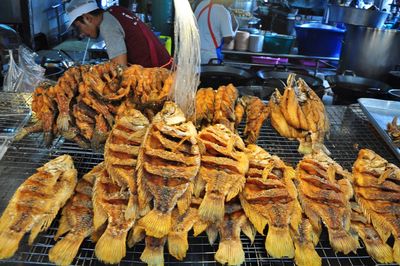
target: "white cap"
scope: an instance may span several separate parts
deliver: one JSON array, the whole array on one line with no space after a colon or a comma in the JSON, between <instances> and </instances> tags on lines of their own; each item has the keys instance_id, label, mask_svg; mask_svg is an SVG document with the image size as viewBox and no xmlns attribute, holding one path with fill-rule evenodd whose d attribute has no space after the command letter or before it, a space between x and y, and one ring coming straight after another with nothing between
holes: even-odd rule
<instances>
[{"instance_id":1,"label":"white cap","mask_svg":"<svg viewBox=\"0 0 400 266\"><path fill-rule=\"evenodd\" d=\"M90 12L99 8L95 0L71 0L67 6L66 7L66 12L69 18L69 22L67 24L67 28L69 28L75 20L77 18L82 15Z\"/></svg>"}]
</instances>

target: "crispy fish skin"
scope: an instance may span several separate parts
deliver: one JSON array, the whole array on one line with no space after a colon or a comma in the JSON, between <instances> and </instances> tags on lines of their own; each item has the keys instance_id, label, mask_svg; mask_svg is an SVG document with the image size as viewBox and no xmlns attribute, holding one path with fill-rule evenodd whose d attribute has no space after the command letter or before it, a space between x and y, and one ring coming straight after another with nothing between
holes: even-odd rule
<instances>
[{"instance_id":1,"label":"crispy fish skin","mask_svg":"<svg viewBox=\"0 0 400 266\"><path fill-rule=\"evenodd\" d=\"M213 124L223 124L232 131L234 130L235 120L235 104L239 94L236 88L231 84L225 86L220 86L215 94L214 111Z\"/></svg>"},{"instance_id":2,"label":"crispy fish skin","mask_svg":"<svg viewBox=\"0 0 400 266\"><path fill-rule=\"evenodd\" d=\"M175 103L171 102L166 102L162 111L155 116L152 123L149 127L140 150L137 162L138 194L139 209L145 209L153 198L153 209L139 220L139 225L144 227L148 236L159 238L166 236L170 231L172 222L171 213L175 206L178 206L180 213L184 213L190 204L190 200L193 189L193 179L196 176L200 166L200 153L196 138L197 132L192 122L185 122L185 118L183 113ZM165 146L162 144L169 141L176 144L172 147ZM159 141L155 135L160 136L167 141Z\"/></svg>"},{"instance_id":3,"label":"crispy fish skin","mask_svg":"<svg viewBox=\"0 0 400 266\"><path fill-rule=\"evenodd\" d=\"M189 120L191 120L195 124L197 129L199 130L203 127L210 126L213 121L214 111L215 96L215 92L213 88L202 88L197 91L196 96L196 111L193 118Z\"/></svg>"},{"instance_id":4,"label":"crispy fish skin","mask_svg":"<svg viewBox=\"0 0 400 266\"><path fill-rule=\"evenodd\" d=\"M249 170L246 176L246 183L244 188L239 197L246 214L259 233L263 234L264 229L267 224L269 225L268 233L266 238L265 247L267 251L271 256L279 258L284 257L294 257L295 253L293 243L290 234L290 227L291 223L295 228L300 223L301 213L301 208L297 200L297 193L292 180L294 176L294 171L292 167L287 166L277 157L271 155L259 146L253 144L248 146L248 154L250 163Z\"/></svg>"},{"instance_id":5,"label":"crispy fish skin","mask_svg":"<svg viewBox=\"0 0 400 266\"><path fill-rule=\"evenodd\" d=\"M250 96L244 96L240 99L244 104L242 105L246 106L246 125L243 133L245 137L246 144L255 144L259 136L260 130L265 120L268 118L270 110L269 107L264 104L258 97Z\"/></svg>"},{"instance_id":6,"label":"crispy fish skin","mask_svg":"<svg viewBox=\"0 0 400 266\"><path fill-rule=\"evenodd\" d=\"M300 202L305 213L316 231L320 231L321 227L320 220L322 219L328 230L330 243L332 247L335 251L347 254L352 251L355 252L358 247L358 242L349 234L351 209L349 200L353 195L353 190L349 180L344 176L348 174L341 167L325 154L319 152L318 154L305 156L299 163L297 167L296 179L298 183L298 190ZM325 182L310 182L315 175L326 180ZM331 187L340 187L337 191L331 190L327 184Z\"/></svg>"},{"instance_id":7,"label":"crispy fish skin","mask_svg":"<svg viewBox=\"0 0 400 266\"><path fill-rule=\"evenodd\" d=\"M148 119L139 111L135 109L130 109L119 115L115 125L111 131L106 143L104 153L105 166L112 180L120 186L123 187L128 187L130 192L130 197L126 215L125 213L127 219L137 217L137 194L135 170L140 147L146 133L149 123Z\"/></svg>"},{"instance_id":8,"label":"crispy fish skin","mask_svg":"<svg viewBox=\"0 0 400 266\"><path fill-rule=\"evenodd\" d=\"M17 189L0 219L0 259L12 257L17 250L20 241L26 232L31 231L28 244L32 244L38 234L42 231L47 230L59 211L64 205L73 193L77 180L77 173L70 155L62 155L48 162L38 169L36 173L31 176Z\"/></svg>"},{"instance_id":9,"label":"crispy fish skin","mask_svg":"<svg viewBox=\"0 0 400 266\"><path fill-rule=\"evenodd\" d=\"M366 217L372 224L383 242L386 242L390 235L393 235L395 240L393 248L393 259L396 263L400 263L400 224L398 191L400 188L399 182L400 178L400 170L397 166L390 163L373 151L367 149L363 149L359 152L358 157L353 166L353 170L355 193L356 200Z\"/></svg>"},{"instance_id":10,"label":"crispy fish skin","mask_svg":"<svg viewBox=\"0 0 400 266\"><path fill-rule=\"evenodd\" d=\"M56 241L61 236L67 233L67 235L49 250L49 260L58 265L70 265L77 253L80 246L84 239L92 234L93 230L93 211L92 196L93 186L96 179L97 175L103 168L102 164L99 164L86 174L79 180L75 189L75 193L62 210L62 215L60 221L58 230L55 236Z\"/></svg>"},{"instance_id":11,"label":"crispy fish skin","mask_svg":"<svg viewBox=\"0 0 400 266\"><path fill-rule=\"evenodd\" d=\"M94 213L93 220L94 230L97 230L107 223L107 227L105 231L101 236L98 241L95 248L95 253L97 258L106 263L112 264L119 263L126 254L126 240L128 231L131 229L135 222L135 219L126 219L125 215L128 204L130 193L128 189L124 189L113 182L103 164L103 169L98 175L94 186L93 195L93 209Z\"/></svg>"},{"instance_id":12,"label":"crispy fish skin","mask_svg":"<svg viewBox=\"0 0 400 266\"><path fill-rule=\"evenodd\" d=\"M232 132L225 126L221 124L217 124L206 128L201 131L198 136L199 144L201 148L202 158L202 162L196 184L201 184L205 186L206 193L202 202L199 208L199 214L202 220L209 222L219 222L223 220L224 210L224 202L232 199L242 190L245 182L245 174L248 170L249 162L247 156L244 151L246 147L240 137ZM200 191L204 188L195 187L195 191ZM202 180L200 183L198 180Z\"/></svg>"}]
</instances>

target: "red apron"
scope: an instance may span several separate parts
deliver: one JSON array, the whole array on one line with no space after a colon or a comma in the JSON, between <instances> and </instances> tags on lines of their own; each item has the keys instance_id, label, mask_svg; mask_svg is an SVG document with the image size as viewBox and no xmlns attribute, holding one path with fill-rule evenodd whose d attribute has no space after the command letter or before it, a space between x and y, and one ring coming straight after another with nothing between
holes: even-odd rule
<instances>
[{"instance_id":1,"label":"red apron","mask_svg":"<svg viewBox=\"0 0 400 266\"><path fill-rule=\"evenodd\" d=\"M168 52L158 39L144 23L131 13L128 9L117 6L113 6L108 10L120 23L125 33L125 41L127 52L127 59L129 64L138 64L144 67L171 67L172 59Z\"/></svg>"}]
</instances>

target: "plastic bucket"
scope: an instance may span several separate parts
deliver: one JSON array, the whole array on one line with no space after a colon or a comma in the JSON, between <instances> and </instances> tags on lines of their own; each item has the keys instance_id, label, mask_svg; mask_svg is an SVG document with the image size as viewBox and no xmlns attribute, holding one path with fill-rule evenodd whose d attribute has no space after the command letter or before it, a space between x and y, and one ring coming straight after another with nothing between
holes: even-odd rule
<instances>
[{"instance_id":1,"label":"plastic bucket","mask_svg":"<svg viewBox=\"0 0 400 266\"><path fill-rule=\"evenodd\" d=\"M289 54L295 38L292 36L273 33L266 33L264 36L264 52L270 53L283 54Z\"/></svg>"}]
</instances>

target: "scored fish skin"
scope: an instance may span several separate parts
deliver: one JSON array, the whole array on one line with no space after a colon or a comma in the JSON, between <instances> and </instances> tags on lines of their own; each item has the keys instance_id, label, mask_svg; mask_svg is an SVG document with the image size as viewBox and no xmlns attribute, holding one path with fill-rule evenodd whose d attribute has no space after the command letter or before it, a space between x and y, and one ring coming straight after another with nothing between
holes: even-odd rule
<instances>
[{"instance_id":1,"label":"scored fish skin","mask_svg":"<svg viewBox=\"0 0 400 266\"><path fill-rule=\"evenodd\" d=\"M235 104L239 94L237 89L231 84L226 85L228 86L220 86L215 94L214 107L214 111L213 124L223 124L232 131L234 130L235 118Z\"/></svg>"},{"instance_id":2,"label":"scored fish skin","mask_svg":"<svg viewBox=\"0 0 400 266\"><path fill-rule=\"evenodd\" d=\"M190 200L193 189L193 182L200 166L200 153L196 138L197 132L192 122L187 122L182 110L173 102L166 102L161 112L156 115L148 129L140 150L137 162L138 203L140 209L147 209L153 198L153 209L137 222L146 229L146 235L157 238L161 238L167 235L171 228L172 223L171 212L177 204L180 213L184 213L190 204Z\"/></svg>"},{"instance_id":3,"label":"scored fish skin","mask_svg":"<svg viewBox=\"0 0 400 266\"><path fill-rule=\"evenodd\" d=\"M250 165L249 170L246 176L246 183L244 188L239 197L244 210L246 214L259 233L263 235L264 229L267 224L269 225L268 233L266 238L265 245L266 250L271 256L276 258L287 257L291 258L295 255L294 250L293 242L290 235L290 225L296 227L300 223L301 213L301 209L297 200L297 193L292 180L294 176L294 169L288 166L276 156L273 156L259 146L251 144L247 146Z\"/></svg>"},{"instance_id":4,"label":"scored fish skin","mask_svg":"<svg viewBox=\"0 0 400 266\"><path fill-rule=\"evenodd\" d=\"M350 233L350 221L351 209L349 200L353 195L353 190L350 182L347 178L350 174L325 154L321 152L313 155L307 155L299 163L297 167L296 176L297 186L301 205L311 224L316 231L321 231L320 219L325 224L328 230L330 243L333 249L337 252L342 252L347 255L351 251L355 252L359 246L357 241ZM318 181L325 178L324 182ZM317 178L312 177L317 176Z\"/></svg>"},{"instance_id":5,"label":"scored fish skin","mask_svg":"<svg viewBox=\"0 0 400 266\"><path fill-rule=\"evenodd\" d=\"M249 162L247 156L244 151L246 147L240 137L232 132L225 126L221 124L217 124L206 128L201 131L198 136L199 143L202 154L202 162L199 173L197 177L196 184L200 184L204 185L206 193L202 202L199 208L199 214L202 220L206 222L218 222L223 220L224 210L224 202L233 199L243 188L245 181L245 174L248 170ZM201 193L201 188L195 187L196 194Z\"/></svg>"},{"instance_id":6,"label":"scored fish skin","mask_svg":"<svg viewBox=\"0 0 400 266\"><path fill-rule=\"evenodd\" d=\"M383 242L386 242L390 235L394 235L393 258L396 263L400 263L400 224L398 191L400 188L400 170L397 166L390 163L372 150L364 149L360 149L357 160L353 164L354 187L356 200L369 222L371 222Z\"/></svg>"},{"instance_id":7,"label":"scored fish skin","mask_svg":"<svg viewBox=\"0 0 400 266\"><path fill-rule=\"evenodd\" d=\"M191 121L195 124L197 129L199 130L203 127L209 126L212 123L214 114L215 92L213 88L202 88L197 91L196 96L196 111L192 118L189 120Z\"/></svg>"},{"instance_id":8,"label":"scored fish skin","mask_svg":"<svg viewBox=\"0 0 400 266\"><path fill-rule=\"evenodd\" d=\"M62 155L48 162L38 169L36 173L23 182L14 194L0 219L0 258L2 259L11 257L16 252L20 241L26 232L31 231L28 244L32 244L36 237L40 232L48 229L59 210L67 201L73 193L77 180L77 172L74 167L72 158L68 155Z\"/></svg>"},{"instance_id":9,"label":"scored fish skin","mask_svg":"<svg viewBox=\"0 0 400 266\"><path fill-rule=\"evenodd\" d=\"M130 196L127 212L125 214L127 219L132 218L137 218L137 199L136 176L135 170L140 146L144 139L149 123L148 119L139 111L135 109L129 109L119 114L115 124L106 142L104 152L104 160L105 166L112 180L120 186L129 188Z\"/></svg>"},{"instance_id":10,"label":"scored fish skin","mask_svg":"<svg viewBox=\"0 0 400 266\"><path fill-rule=\"evenodd\" d=\"M114 183L103 164L103 170L99 172L94 186L93 195L93 209L94 213L93 220L94 230L99 230L107 222L107 227L105 231L98 240L95 249L96 257L103 262L112 264L119 263L126 254L126 240L128 232L135 223L135 219L126 219L125 215L128 205L130 194L128 188L123 188Z\"/></svg>"},{"instance_id":11,"label":"scored fish skin","mask_svg":"<svg viewBox=\"0 0 400 266\"><path fill-rule=\"evenodd\" d=\"M93 210L92 197L93 187L98 173L103 170L102 163L96 166L89 172L82 177L75 188L75 193L62 210L62 215L59 223L59 227L54 239L56 240L61 236L67 233L67 235L61 240L56 243L49 251L49 260L58 265L70 265L77 253L80 246L84 239L92 234L93 230Z\"/></svg>"}]
</instances>

